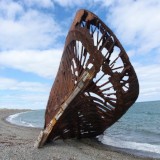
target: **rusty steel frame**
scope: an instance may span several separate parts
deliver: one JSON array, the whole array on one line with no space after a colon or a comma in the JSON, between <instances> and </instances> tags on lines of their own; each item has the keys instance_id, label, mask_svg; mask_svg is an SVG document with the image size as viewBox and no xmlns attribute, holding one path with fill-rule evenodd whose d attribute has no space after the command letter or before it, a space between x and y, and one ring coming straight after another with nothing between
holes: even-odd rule
<instances>
[{"instance_id":1,"label":"rusty steel frame","mask_svg":"<svg viewBox=\"0 0 160 160\"><path fill-rule=\"evenodd\" d=\"M137 77L135 72L124 49L112 31L94 14L86 10L79 10L77 13L69 31L66 40L64 50L61 60L58 72L51 90L45 114L45 124L44 129L40 134L35 144L36 147L41 147L48 141L59 139L74 138L74 137L79 138L94 137L101 134L109 127L115 123L129 108L137 99L139 92L139 86Z\"/></svg>"}]
</instances>

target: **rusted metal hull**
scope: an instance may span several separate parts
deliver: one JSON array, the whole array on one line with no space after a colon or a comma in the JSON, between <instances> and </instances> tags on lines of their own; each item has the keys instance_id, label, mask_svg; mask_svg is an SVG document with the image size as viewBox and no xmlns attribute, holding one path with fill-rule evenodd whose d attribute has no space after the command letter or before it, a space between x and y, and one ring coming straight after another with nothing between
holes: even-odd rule
<instances>
[{"instance_id":1,"label":"rusted metal hull","mask_svg":"<svg viewBox=\"0 0 160 160\"><path fill-rule=\"evenodd\" d=\"M45 115L45 125L37 144L38 147L42 146L45 142L59 138L63 139L77 137L77 138L94 137L102 133L122 116L137 99L139 92L139 86L136 74L125 51L119 41L113 33L97 16L90 12L85 10L79 10L76 15L67 37L58 72L50 93Z\"/></svg>"}]
</instances>

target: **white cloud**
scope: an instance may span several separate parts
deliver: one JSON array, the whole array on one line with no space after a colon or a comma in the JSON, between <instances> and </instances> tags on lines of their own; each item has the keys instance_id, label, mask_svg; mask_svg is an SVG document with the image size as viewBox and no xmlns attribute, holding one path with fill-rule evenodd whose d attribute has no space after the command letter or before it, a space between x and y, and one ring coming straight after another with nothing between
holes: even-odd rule
<instances>
[{"instance_id":1,"label":"white cloud","mask_svg":"<svg viewBox=\"0 0 160 160\"><path fill-rule=\"evenodd\" d=\"M25 72L29 72L34 73L40 76L48 78L52 78L55 77L58 69L61 57L63 51L62 50L54 49L52 50L48 50L40 51L36 50L20 51L5 51L0 53L0 65L4 67L17 69L22 71Z\"/></svg>"},{"instance_id":2,"label":"white cloud","mask_svg":"<svg viewBox=\"0 0 160 160\"><path fill-rule=\"evenodd\" d=\"M16 15L24 13L23 12L23 8L20 4L13 1L7 0L1 0L0 3L0 17L3 17L9 19L13 19L17 16Z\"/></svg>"},{"instance_id":3,"label":"white cloud","mask_svg":"<svg viewBox=\"0 0 160 160\"><path fill-rule=\"evenodd\" d=\"M59 36L62 36L62 29L60 25L54 19L52 14L52 16L42 11L31 8L25 10L23 5L17 2L9 1L0 1L0 46L1 50L20 49L41 49L50 48L57 45L58 44L56 41Z\"/></svg>"},{"instance_id":4,"label":"white cloud","mask_svg":"<svg viewBox=\"0 0 160 160\"><path fill-rule=\"evenodd\" d=\"M95 6L98 10L98 7L101 7L99 6L104 5L108 7L109 6L113 3L113 0L86 0L88 1L84 0L53 0L54 3L58 4L66 9L69 7L70 8L77 7L81 8L79 7L84 8L89 8Z\"/></svg>"},{"instance_id":5,"label":"white cloud","mask_svg":"<svg viewBox=\"0 0 160 160\"><path fill-rule=\"evenodd\" d=\"M24 109L45 109L47 104L48 96L48 94L42 94L44 93L40 94L38 93L36 94L31 93L29 94L9 94L1 95L0 104L0 108L7 108Z\"/></svg>"},{"instance_id":6,"label":"white cloud","mask_svg":"<svg viewBox=\"0 0 160 160\"><path fill-rule=\"evenodd\" d=\"M93 0L97 2L97 1L101 2L101 5L106 7L110 7L114 5L114 4L118 2L117 0L106 0L108 1L104 0Z\"/></svg>"},{"instance_id":7,"label":"white cloud","mask_svg":"<svg viewBox=\"0 0 160 160\"><path fill-rule=\"evenodd\" d=\"M0 98L0 108L17 108L39 109L45 108L46 106L49 95L49 93L51 88L52 87L45 83L35 82L19 81L15 79L12 79L4 77L0 77Z\"/></svg>"},{"instance_id":8,"label":"white cloud","mask_svg":"<svg viewBox=\"0 0 160 160\"><path fill-rule=\"evenodd\" d=\"M87 1L83 0L54 0L54 2L59 4L60 5L64 7L68 7L79 6L83 4L85 4L83 3Z\"/></svg>"},{"instance_id":9,"label":"white cloud","mask_svg":"<svg viewBox=\"0 0 160 160\"><path fill-rule=\"evenodd\" d=\"M141 101L145 101L158 100L160 96L160 68L160 64L153 64L149 65L139 65L135 66L136 72L137 73L140 86L140 92L138 100Z\"/></svg>"},{"instance_id":10,"label":"white cloud","mask_svg":"<svg viewBox=\"0 0 160 160\"><path fill-rule=\"evenodd\" d=\"M31 82L23 81L19 81L15 79L6 78L4 77L0 77L0 90L20 91L35 92L49 92L50 88L51 87L47 84L42 83L38 82Z\"/></svg>"},{"instance_id":11,"label":"white cloud","mask_svg":"<svg viewBox=\"0 0 160 160\"><path fill-rule=\"evenodd\" d=\"M160 11L160 1L156 0L147 0L149 1L143 0L136 1L132 0L125 0L119 1L121 0L115 1L114 0L108 4L107 5L110 14L107 14L107 21L114 29L119 38L121 39L124 44L128 44L129 46L134 48L136 50L137 54L143 54L148 53L153 50L157 48L160 48L159 41L160 43L160 15L159 17ZM104 1L104 5L105 7L105 3Z\"/></svg>"},{"instance_id":12,"label":"white cloud","mask_svg":"<svg viewBox=\"0 0 160 160\"><path fill-rule=\"evenodd\" d=\"M33 6L44 8L49 8L54 7L53 1L51 0L23 0L23 3L25 3L25 5L30 7Z\"/></svg>"}]
</instances>

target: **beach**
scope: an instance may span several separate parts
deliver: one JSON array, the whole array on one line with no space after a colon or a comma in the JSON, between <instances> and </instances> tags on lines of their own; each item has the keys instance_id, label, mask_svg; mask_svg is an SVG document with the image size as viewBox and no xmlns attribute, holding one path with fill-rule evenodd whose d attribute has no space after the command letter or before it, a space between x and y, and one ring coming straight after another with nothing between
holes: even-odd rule
<instances>
[{"instance_id":1,"label":"beach","mask_svg":"<svg viewBox=\"0 0 160 160\"><path fill-rule=\"evenodd\" d=\"M15 114L17 113L27 111L25 110L0 109L0 160L33 160L31 159L38 160L138 160L147 159L149 160L150 158L137 157L131 154L116 151L100 143L94 139L83 139L79 140L75 139L62 140L58 140L53 143L46 144L43 148L38 149L34 148L34 144L39 134L41 129L28 127L24 127L11 124L4 119L10 115Z\"/></svg>"}]
</instances>

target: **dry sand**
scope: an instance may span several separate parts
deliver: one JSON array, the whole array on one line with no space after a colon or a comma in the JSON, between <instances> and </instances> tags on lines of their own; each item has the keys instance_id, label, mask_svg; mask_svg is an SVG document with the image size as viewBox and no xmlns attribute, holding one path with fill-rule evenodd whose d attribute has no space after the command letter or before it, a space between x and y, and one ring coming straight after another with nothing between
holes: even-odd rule
<instances>
[{"instance_id":1,"label":"dry sand","mask_svg":"<svg viewBox=\"0 0 160 160\"><path fill-rule=\"evenodd\" d=\"M36 139L40 132L40 129L39 129L17 126L6 122L5 119L9 115L24 111L25 110L14 110L0 109L0 160L138 160L147 159L145 158L139 158L132 155L127 154L114 151L101 144L96 141L91 139L87 139L77 140L76 139L68 140L62 141L64 140L57 140L56 142L49 144L45 145L43 148L39 149L33 147Z\"/></svg>"}]
</instances>

